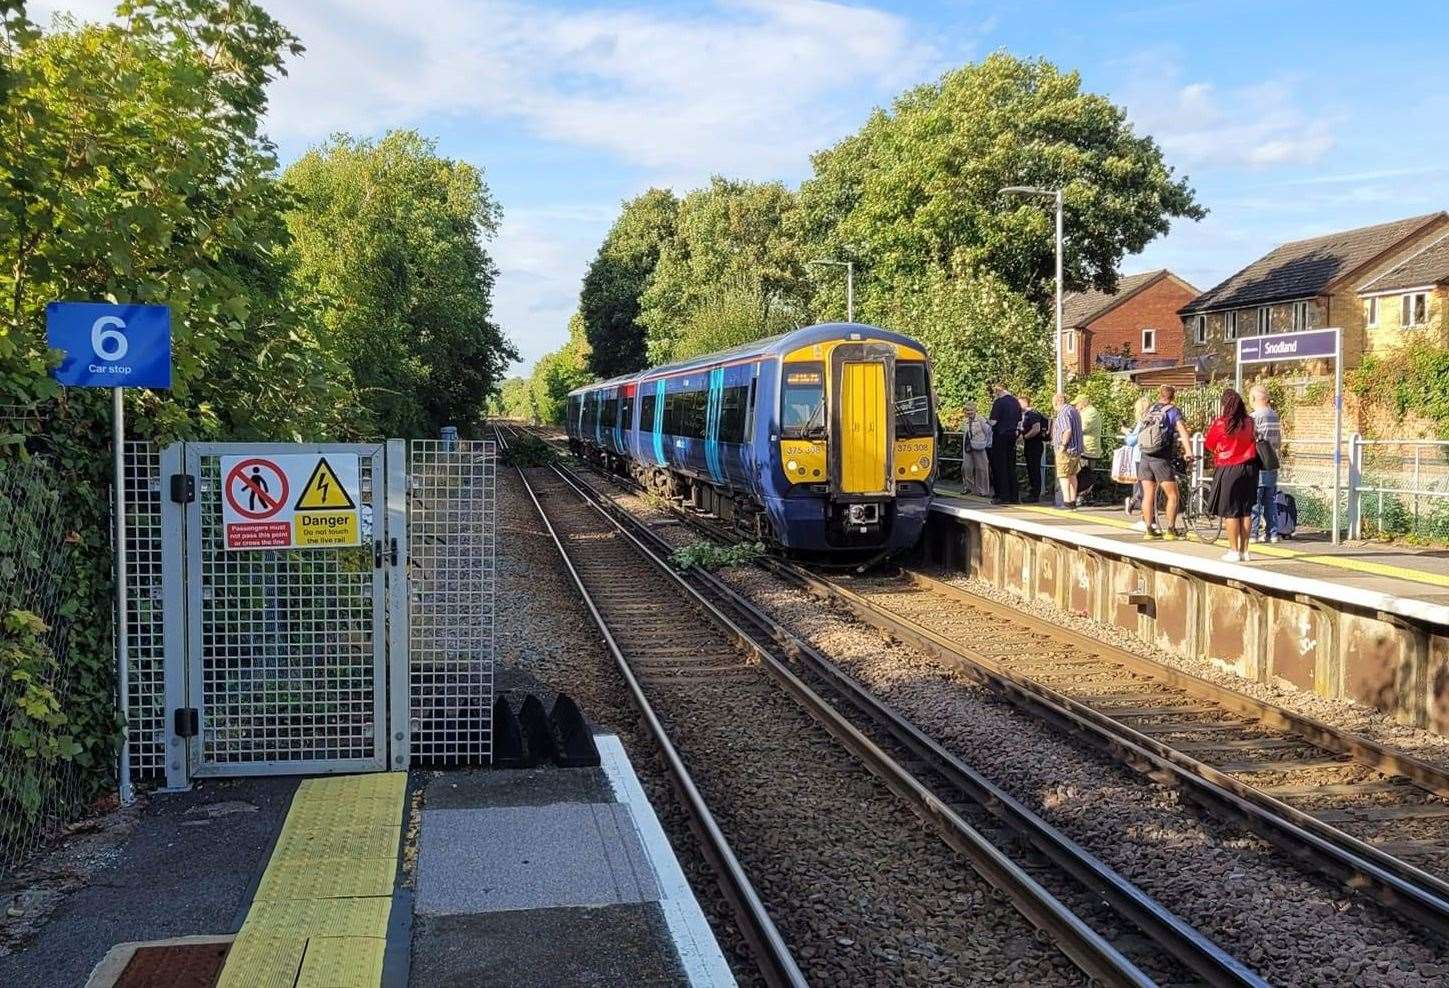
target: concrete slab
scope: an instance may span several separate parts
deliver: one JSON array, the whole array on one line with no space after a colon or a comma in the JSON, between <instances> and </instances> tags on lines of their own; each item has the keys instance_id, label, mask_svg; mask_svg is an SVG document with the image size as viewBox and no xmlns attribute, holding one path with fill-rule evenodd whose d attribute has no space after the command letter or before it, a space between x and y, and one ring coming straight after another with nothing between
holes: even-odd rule
<instances>
[{"instance_id":1,"label":"concrete slab","mask_svg":"<svg viewBox=\"0 0 1449 988\"><path fill-rule=\"evenodd\" d=\"M431 780L427 786L424 803L430 809L448 809L513 806L541 806L557 803L616 802L615 795L605 772L592 768L563 769L544 767L534 769L498 770L480 769L444 773Z\"/></svg>"},{"instance_id":2,"label":"concrete slab","mask_svg":"<svg viewBox=\"0 0 1449 988\"><path fill-rule=\"evenodd\" d=\"M657 900L658 889L626 807L616 803L558 803L544 806L509 806L490 808L425 810L423 816L416 912L427 916L566 906L594 906Z\"/></svg>"}]
</instances>

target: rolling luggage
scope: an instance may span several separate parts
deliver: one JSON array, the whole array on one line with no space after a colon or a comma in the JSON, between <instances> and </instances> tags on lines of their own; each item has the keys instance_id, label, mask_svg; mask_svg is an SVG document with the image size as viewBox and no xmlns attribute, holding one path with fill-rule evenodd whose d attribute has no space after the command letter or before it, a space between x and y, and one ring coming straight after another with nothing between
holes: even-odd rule
<instances>
[{"instance_id":1,"label":"rolling luggage","mask_svg":"<svg viewBox=\"0 0 1449 988\"><path fill-rule=\"evenodd\" d=\"M1276 524L1276 534L1283 538L1292 537L1296 529L1297 519L1296 499L1292 495L1280 489L1275 494Z\"/></svg>"}]
</instances>

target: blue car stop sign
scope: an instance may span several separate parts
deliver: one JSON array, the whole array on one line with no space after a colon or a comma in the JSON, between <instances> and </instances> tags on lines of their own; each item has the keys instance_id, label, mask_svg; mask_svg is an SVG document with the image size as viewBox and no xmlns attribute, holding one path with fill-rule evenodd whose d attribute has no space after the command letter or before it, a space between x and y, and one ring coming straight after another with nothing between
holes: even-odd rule
<instances>
[{"instance_id":1,"label":"blue car stop sign","mask_svg":"<svg viewBox=\"0 0 1449 988\"><path fill-rule=\"evenodd\" d=\"M137 387L169 389L171 385L171 323L169 306L71 302L52 302L47 305L47 338L50 347L64 351L64 359L53 372L55 379L63 385L85 387Z\"/></svg>"}]
</instances>

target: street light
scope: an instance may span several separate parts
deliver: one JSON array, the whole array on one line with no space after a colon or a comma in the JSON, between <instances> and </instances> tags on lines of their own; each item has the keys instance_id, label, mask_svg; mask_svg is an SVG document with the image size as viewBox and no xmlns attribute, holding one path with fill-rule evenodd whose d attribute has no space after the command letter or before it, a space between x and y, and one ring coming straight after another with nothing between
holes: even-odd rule
<instances>
[{"instance_id":1,"label":"street light","mask_svg":"<svg viewBox=\"0 0 1449 988\"><path fill-rule=\"evenodd\" d=\"M847 323L854 323L853 310L853 262L825 259L808 262L807 266L839 266L846 268L847 278Z\"/></svg>"},{"instance_id":2,"label":"street light","mask_svg":"<svg viewBox=\"0 0 1449 988\"><path fill-rule=\"evenodd\" d=\"M1000 190L1002 194L1016 194L1046 196L1054 199L1055 211L1055 307L1056 337L1054 346L1056 391L1060 393L1064 388L1063 366L1061 353L1063 326L1063 197L1061 188L1055 190L1025 186L1009 186Z\"/></svg>"}]
</instances>

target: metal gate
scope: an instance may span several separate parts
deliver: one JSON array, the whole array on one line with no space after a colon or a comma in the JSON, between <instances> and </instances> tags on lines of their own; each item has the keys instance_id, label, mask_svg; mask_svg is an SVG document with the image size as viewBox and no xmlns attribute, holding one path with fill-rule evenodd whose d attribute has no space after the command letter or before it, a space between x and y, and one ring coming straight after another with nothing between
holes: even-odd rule
<instances>
[{"instance_id":1,"label":"metal gate","mask_svg":"<svg viewBox=\"0 0 1449 988\"><path fill-rule=\"evenodd\" d=\"M138 525L131 547L160 559L160 580L136 586L136 609L160 597L160 622L137 622L126 645L128 662L144 696L132 695L136 711L165 710L164 718L132 717L132 768L140 778L163 769L168 786L182 787L195 777L370 771L406 767L411 761L486 762L491 758L493 636L494 444L414 442L391 441L353 444L177 443L158 452L139 446L130 455L152 459L131 469L157 497L140 501L148 516L159 507L159 522ZM222 456L357 455L359 545L229 551L224 544ZM160 623L164 648L143 648L153 637Z\"/></svg>"}]
</instances>

